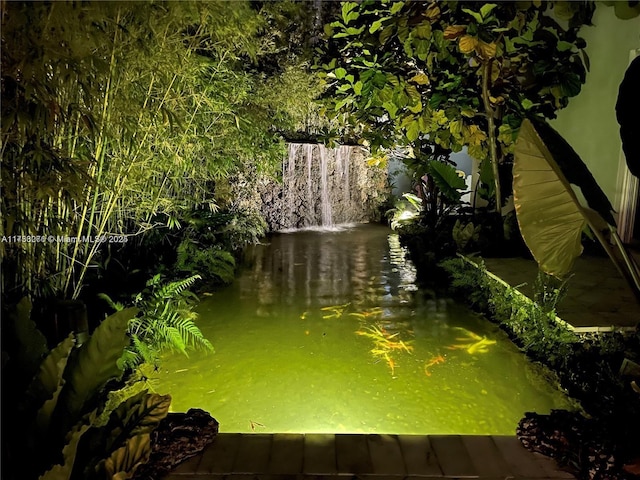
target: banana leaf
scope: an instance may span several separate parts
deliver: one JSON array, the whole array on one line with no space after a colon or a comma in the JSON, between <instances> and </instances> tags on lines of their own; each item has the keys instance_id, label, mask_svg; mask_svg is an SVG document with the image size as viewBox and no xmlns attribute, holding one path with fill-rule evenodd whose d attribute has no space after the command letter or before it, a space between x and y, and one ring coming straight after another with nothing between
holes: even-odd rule
<instances>
[{"instance_id":1,"label":"banana leaf","mask_svg":"<svg viewBox=\"0 0 640 480\"><path fill-rule=\"evenodd\" d=\"M42 364L38 375L34 378L26 396L29 400L33 398L40 408L37 413L37 424L39 431L38 435L44 434L48 429L51 416L64 383L62 380L63 374L67 364L69 356L75 344L75 336L71 334L51 351Z\"/></svg>"},{"instance_id":2,"label":"banana leaf","mask_svg":"<svg viewBox=\"0 0 640 480\"><path fill-rule=\"evenodd\" d=\"M530 121L525 120L521 126L514 153L513 180L514 201L518 223L524 240L542 271L559 278L565 277L570 271L576 258L582 253L581 235L586 223L581 207L570 185Z\"/></svg>"}]
</instances>

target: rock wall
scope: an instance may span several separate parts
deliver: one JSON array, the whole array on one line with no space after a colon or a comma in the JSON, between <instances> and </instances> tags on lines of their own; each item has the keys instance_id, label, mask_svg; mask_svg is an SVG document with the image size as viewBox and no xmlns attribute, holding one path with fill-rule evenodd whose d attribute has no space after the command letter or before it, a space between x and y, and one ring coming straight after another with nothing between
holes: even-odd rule
<instances>
[{"instance_id":1,"label":"rock wall","mask_svg":"<svg viewBox=\"0 0 640 480\"><path fill-rule=\"evenodd\" d=\"M365 222L378 220L380 207L386 201L388 190L386 169L376 166L369 166L366 161L368 154L367 150L358 146L339 146L335 148L328 148L321 144L309 144L289 143L288 148L288 157L283 160L282 183L270 181L261 184L261 194L263 206L262 211L272 231L318 226L328 227L339 224Z\"/></svg>"}]
</instances>

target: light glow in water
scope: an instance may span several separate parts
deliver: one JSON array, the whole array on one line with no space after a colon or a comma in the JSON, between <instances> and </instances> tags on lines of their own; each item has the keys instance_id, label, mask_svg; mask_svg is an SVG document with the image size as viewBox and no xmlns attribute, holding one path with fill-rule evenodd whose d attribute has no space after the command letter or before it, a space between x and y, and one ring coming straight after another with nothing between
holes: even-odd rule
<instances>
[{"instance_id":1,"label":"light glow in water","mask_svg":"<svg viewBox=\"0 0 640 480\"><path fill-rule=\"evenodd\" d=\"M258 245L250 250L239 278L231 285L202 299L198 324L217 350L214 354L168 355L154 379L156 392L172 394L172 410L185 411L194 406L206 410L220 422L221 432L350 432L416 434L514 434L517 423L526 411L548 412L553 408L569 408L569 400L549 383L543 370L528 361L496 326L448 298L443 298L415 286L415 268L407 259L396 234L381 225L361 225L339 231L305 231L274 235L268 245Z\"/></svg>"}]
</instances>

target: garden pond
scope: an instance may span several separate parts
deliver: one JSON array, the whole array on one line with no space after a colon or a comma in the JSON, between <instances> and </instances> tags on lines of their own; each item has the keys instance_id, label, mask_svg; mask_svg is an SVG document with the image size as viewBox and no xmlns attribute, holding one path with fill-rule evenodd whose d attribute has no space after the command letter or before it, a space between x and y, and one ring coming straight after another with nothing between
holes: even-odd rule
<instances>
[{"instance_id":1,"label":"garden pond","mask_svg":"<svg viewBox=\"0 0 640 480\"><path fill-rule=\"evenodd\" d=\"M198 325L216 349L212 355L194 351L188 358L179 354L164 356L160 371L153 374L152 385L157 392L172 394L172 411L185 411L193 407L204 409L220 422L220 432L245 432L445 434L513 434L525 412L548 413L551 409L570 408L572 402L555 386L546 371L529 361L497 326L449 298L417 286L415 271L396 233L382 225L362 224L319 230L304 230L274 234L263 244L249 248L235 283L200 298Z\"/></svg>"}]
</instances>

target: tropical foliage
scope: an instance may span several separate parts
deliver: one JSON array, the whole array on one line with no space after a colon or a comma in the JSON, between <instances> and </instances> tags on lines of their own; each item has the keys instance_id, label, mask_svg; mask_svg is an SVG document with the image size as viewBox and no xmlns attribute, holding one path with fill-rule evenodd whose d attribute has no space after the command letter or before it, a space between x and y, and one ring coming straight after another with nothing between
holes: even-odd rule
<instances>
[{"instance_id":1,"label":"tropical foliage","mask_svg":"<svg viewBox=\"0 0 640 480\"><path fill-rule=\"evenodd\" d=\"M273 127L275 118L280 129L292 129L304 120L304 114L315 92L311 75L305 70L306 26L305 4L288 3L208 2L132 3L110 2L10 2L3 5L2 26L2 153L2 222L0 234L11 238L43 236L44 241L14 242L1 244L4 290L18 296L22 290L41 296L79 297L87 275L104 254L104 241L130 241L152 229L177 227L186 211L205 208L215 211L235 195L230 189L225 199L217 190L230 176L247 168L254 172L273 172L280 162L284 142Z\"/></svg>"},{"instance_id":2,"label":"tropical foliage","mask_svg":"<svg viewBox=\"0 0 640 480\"><path fill-rule=\"evenodd\" d=\"M640 299L640 269L617 235L612 206L579 156L559 134L544 122L537 121L535 125L526 119L522 126L516 146L514 168L514 201L518 217L518 221L523 237L542 271L561 280L568 274L574 261L582 252L581 234L587 226L600 243L618 269L625 277L636 296ZM590 208L582 206L570 184L580 187ZM613 238L614 250L606 236Z\"/></svg>"},{"instance_id":3,"label":"tropical foliage","mask_svg":"<svg viewBox=\"0 0 640 480\"><path fill-rule=\"evenodd\" d=\"M6 362L3 366L3 415L2 430L3 438L12 440L3 444L3 476L9 479L40 478L47 480L115 478L129 478L137 466L148 459L150 452L150 433L169 410L170 397L142 391L106 412L104 400L113 383L123 380L123 371L119 361L129 343L127 328L137 309L123 310L105 319L82 346L74 348L75 339L72 334L52 350L47 348L45 339L30 318L31 304L25 297L10 314L3 335L10 334L12 340L5 343Z\"/></svg>"},{"instance_id":4,"label":"tropical foliage","mask_svg":"<svg viewBox=\"0 0 640 480\"><path fill-rule=\"evenodd\" d=\"M577 476L587 478L627 478L608 471L615 463L619 470L626 461L632 463L637 456L638 443L634 434L640 427L640 404L636 393L629 386L621 367L626 358L637 363L640 338L637 332L622 333L618 332L577 334L555 318L555 312L529 299L516 289L489 277L483 264L477 265L467 259L457 258L448 260L441 265L449 274L456 293L474 308L502 326L529 357L547 366L556 373L562 386L570 396L581 403L575 406L590 415L588 431L604 445L595 455L585 442L590 436L584 432L577 434L582 441L567 447L573 449L569 458L555 457L559 462L577 471ZM539 291L539 295L547 295L551 298L562 294L563 286L557 284L548 291ZM615 459L611 465L593 460L598 455ZM554 422L552 429L562 428Z\"/></svg>"},{"instance_id":5,"label":"tropical foliage","mask_svg":"<svg viewBox=\"0 0 640 480\"><path fill-rule=\"evenodd\" d=\"M454 151L466 146L471 156L483 162L491 162L491 186L495 208L500 210L505 194L501 193L499 165L506 163L522 119L535 113L553 119L557 110L567 105L568 99L578 93L585 78L588 59L583 50L585 42L576 36L579 25L589 22L593 6L581 2L577 8L563 9L564 2L503 2L495 4L457 1L401 2L367 0L362 2L343 2L339 18L326 27L325 60L321 67L335 111L348 113L347 122L371 143L374 148L399 141L411 143L422 139ZM554 14L569 20L567 30L553 18Z\"/></svg>"},{"instance_id":6,"label":"tropical foliage","mask_svg":"<svg viewBox=\"0 0 640 480\"><path fill-rule=\"evenodd\" d=\"M213 352L213 347L194 322L197 318L197 313L192 310L199 298L188 289L201 277L196 275L177 281L163 283L161 276L157 274L148 281L145 289L133 297L133 304L142 313L130 320L127 331L132 343L125 349L121 362L124 367L133 368L145 363L152 364L156 369L162 353L175 351L188 355L188 349L197 348ZM111 300L107 295L101 294L102 298L118 311L122 311L124 306Z\"/></svg>"}]
</instances>

